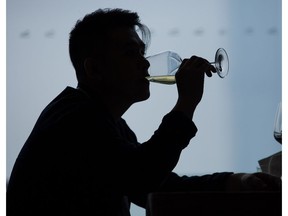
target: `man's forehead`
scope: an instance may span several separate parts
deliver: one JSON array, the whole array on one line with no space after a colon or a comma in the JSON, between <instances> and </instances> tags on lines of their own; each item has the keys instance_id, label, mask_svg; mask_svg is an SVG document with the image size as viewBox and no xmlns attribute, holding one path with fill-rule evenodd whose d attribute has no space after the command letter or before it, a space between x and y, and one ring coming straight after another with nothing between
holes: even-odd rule
<instances>
[{"instance_id":1,"label":"man's forehead","mask_svg":"<svg viewBox=\"0 0 288 216\"><path fill-rule=\"evenodd\" d=\"M143 47L145 47L145 45L141 39L136 31L137 30L135 30L131 28L116 28L111 31L111 42L115 44L114 45L124 46L133 45L137 45Z\"/></svg>"}]
</instances>

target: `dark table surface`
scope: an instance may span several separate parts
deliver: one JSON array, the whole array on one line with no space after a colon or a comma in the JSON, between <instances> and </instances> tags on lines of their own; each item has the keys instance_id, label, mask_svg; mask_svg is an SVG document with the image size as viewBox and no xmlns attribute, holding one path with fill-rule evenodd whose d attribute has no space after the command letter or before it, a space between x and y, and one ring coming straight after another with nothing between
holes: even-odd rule
<instances>
[{"instance_id":1,"label":"dark table surface","mask_svg":"<svg viewBox=\"0 0 288 216\"><path fill-rule=\"evenodd\" d=\"M211 215L216 216L254 216L280 216L282 213L282 192L166 192L164 193L155 193L149 194L146 215L149 216L209 216Z\"/></svg>"}]
</instances>

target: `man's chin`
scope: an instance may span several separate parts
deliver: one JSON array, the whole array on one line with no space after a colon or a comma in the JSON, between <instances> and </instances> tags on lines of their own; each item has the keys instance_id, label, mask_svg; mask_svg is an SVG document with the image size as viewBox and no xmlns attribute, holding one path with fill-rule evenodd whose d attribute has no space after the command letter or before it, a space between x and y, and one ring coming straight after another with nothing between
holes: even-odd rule
<instances>
[{"instance_id":1,"label":"man's chin","mask_svg":"<svg viewBox=\"0 0 288 216\"><path fill-rule=\"evenodd\" d=\"M144 101L148 99L149 99L150 95L150 91L147 91L147 92L141 95L142 96L138 95L140 96L135 100L135 103Z\"/></svg>"}]
</instances>

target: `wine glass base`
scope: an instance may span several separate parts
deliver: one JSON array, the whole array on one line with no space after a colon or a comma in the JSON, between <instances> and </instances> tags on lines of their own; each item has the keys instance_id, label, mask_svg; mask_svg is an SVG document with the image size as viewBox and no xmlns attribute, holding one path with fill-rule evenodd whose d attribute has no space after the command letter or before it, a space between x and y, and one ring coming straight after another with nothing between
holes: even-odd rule
<instances>
[{"instance_id":1,"label":"wine glass base","mask_svg":"<svg viewBox=\"0 0 288 216\"><path fill-rule=\"evenodd\" d=\"M226 49L220 48L216 51L215 58L215 67L218 75L222 78L226 77L229 71L229 61L228 56L225 50Z\"/></svg>"}]
</instances>

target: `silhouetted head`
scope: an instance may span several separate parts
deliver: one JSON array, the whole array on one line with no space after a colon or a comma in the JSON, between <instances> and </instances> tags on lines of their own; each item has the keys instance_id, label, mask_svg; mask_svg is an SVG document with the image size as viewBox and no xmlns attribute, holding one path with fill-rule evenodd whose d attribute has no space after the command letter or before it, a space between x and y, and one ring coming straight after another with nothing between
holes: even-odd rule
<instances>
[{"instance_id":1,"label":"silhouetted head","mask_svg":"<svg viewBox=\"0 0 288 216\"><path fill-rule=\"evenodd\" d=\"M149 63L145 57L145 53L150 40L150 32L148 28L140 22L138 14L127 10L117 9L101 9L87 15L83 19L78 21L70 34L70 41L69 48L71 60L76 71L76 75L78 80L78 86L88 88L93 96L101 97L111 107L123 107L124 110L134 103L148 99L150 95L149 86L149 82L146 78L148 74Z\"/></svg>"},{"instance_id":2,"label":"silhouetted head","mask_svg":"<svg viewBox=\"0 0 288 216\"><path fill-rule=\"evenodd\" d=\"M85 77L85 69L84 65L86 59L91 57L102 58L106 49L107 45L111 39L111 35L114 33L113 31L118 28L129 28L141 33L142 40L145 44L145 50L150 42L150 32L148 28L140 22L138 14L130 11L116 8L118 9L99 9L91 13L86 15L82 20L78 20L75 26L70 33L69 48L70 58L75 69L77 78L81 82Z\"/></svg>"}]
</instances>

